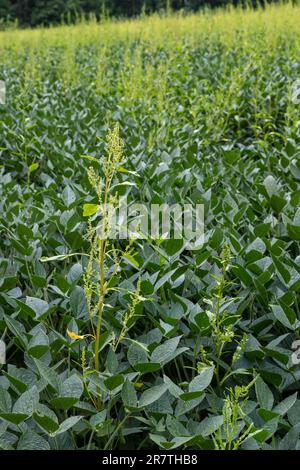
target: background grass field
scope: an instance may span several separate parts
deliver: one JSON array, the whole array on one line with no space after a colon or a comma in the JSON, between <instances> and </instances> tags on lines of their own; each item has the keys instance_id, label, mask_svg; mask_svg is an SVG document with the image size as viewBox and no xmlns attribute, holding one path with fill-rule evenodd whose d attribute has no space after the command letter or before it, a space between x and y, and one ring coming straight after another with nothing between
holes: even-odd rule
<instances>
[{"instance_id":1,"label":"background grass field","mask_svg":"<svg viewBox=\"0 0 300 470\"><path fill-rule=\"evenodd\" d=\"M2 367L0 381L0 447L4 449L126 448L261 449L300 449L299 401L298 396L300 373L294 342L299 336L300 242L300 164L299 160L300 112L293 85L300 77L300 7L288 3L260 9L231 9L188 15L154 16L125 21L87 22L71 26L0 32L0 79L6 82L6 103L0 107L0 333L7 345L7 365ZM205 207L205 244L197 251L186 250L181 240L134 242L132 255L123 257L113 285L119 287L106 295L101 334L100 372L94 371L94 338L70 339L67 330L80 335L91 334L98 315L91 319L84 289L85 254L90 251L83 205L98 203L86 172L91 164L99 175L108 131L118 123L124 144L125 166L130 173L121 172L115 177L119 183L129 182L131 186L123 186L130 201L149 203L203 203ZM142 301L138 305L117 348L113 340L120 334L139 279ZM115 261L108 258L104 269L108 277Z\"/></svg>"}]
</instances>

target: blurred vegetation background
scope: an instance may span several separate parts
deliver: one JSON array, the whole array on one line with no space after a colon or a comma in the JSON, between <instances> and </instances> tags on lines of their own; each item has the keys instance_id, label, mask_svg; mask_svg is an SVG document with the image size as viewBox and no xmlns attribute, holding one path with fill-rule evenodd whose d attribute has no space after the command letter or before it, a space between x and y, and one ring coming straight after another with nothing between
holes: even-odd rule
<instances>
[{"instance_id":1,"label":"blurred vegetation background","mask_svg":"<svg viewBox=\"0 0 300 470\"><path fill-rule=\"evenodd\" d=\"M106 16L125 17L133 17L144 13L149 14L156 12L161 12L171 10L177 11L182 10L187 12L192 11L196 11L205 6L215 7L239 3L250 4L254 6L258 4L262 5L273 0L0 0L0 16L2 28L6 25L12 22L16 22L21 26L31 26L57 24L61 22L75 22L78 17L87 17L93 14L99 19Z\"/></svg>"}]
</instances>

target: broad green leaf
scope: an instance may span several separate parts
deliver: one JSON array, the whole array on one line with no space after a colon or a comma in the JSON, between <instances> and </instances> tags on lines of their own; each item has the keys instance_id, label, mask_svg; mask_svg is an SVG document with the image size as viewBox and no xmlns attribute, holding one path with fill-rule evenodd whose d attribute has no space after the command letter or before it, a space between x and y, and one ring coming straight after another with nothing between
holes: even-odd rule
<instances>
[{"instance_id":1,"label":"broad green leaf","mask_svg":"<svg viewBox=\"0 0 300 470\"><path fill-rule=\"evenodd\" d=\"M22 394L15 403L13 407L13 412L16 413L22 413L28 415L26 416L31 416L33 412L34 411L35 411L39 402L39 394L36 386L33 386L33 387Z\"/></svg>"},{"instance_id":2,"label":"broad green leaf","mask_svg":"<svg viewBox=\"0 0 300 470\"><path fill-rule=\"evenodd\" d=\"M214 372L214 368L213 366L211 367L207 367L202 370L199 375L198 375L193 379L189 385L189 387L188 392L181 394L180 397L183 401L193 400L196 398L201 396L203 392L210 384L212 380Z\"/></svg>"},{"instance_id":3,"label":"broad green leaf","mask_svg":"<svg viewBox=\"0 0 300 470\"><path fill-rule=\"evenodd\" d=\"M48 442L41 436L34 431L29 429L22 434L20 438L17 446L17 450L50 450L50 446Z\"/></svg>"},{"instance_id":4,"label":"broad green leaf","mask_svg":"<svg viewBox=\"0 0 300 470\"><path fill-rule=\"evenodd\" d=\"M124 376L120 374L119 375L115 375L106 379L105 380L104 382L106 387L111 391L120 386L124 381Z\"/></svg>"},{"instance_id":5,"label":"broad green leaf","mask_svg":"<svg viewBox=\"0 0 300 470\"><path fill-rule=\"evenodd\" d=\"M49 349L49 341L48 336L42 331L44 330L39 330L32 338L29 343L28 348L28 354L33 357L38 358L42 357Z\"/></svg>"},{"instance_id":6,"label":"broad green leaf","mask_svg":"<svg viewBox=\"0 0 300 470\"><path fill-rule=\"evenodd\" d=\"M1 418L7 421L16 425L18 425L28 418L28 415L24 413L14 412L7 413L1 412L0 414L0 418Z\"/></svg>"},{"instance_id":7,"label":"broad green leaf","mask_svg":"<svg viewBox=\"0 0 300 470\"><path fill-rule=\"evenodd\" d=\"M176 350L180 340L181 336L177 336L177 337L171 339L164 342L163 344L156 347L151 356L151 362L163 364L166 363L174 357L174 354Z\"/></svg>"},{"instance_id":8,"label":"broad green leaf","mask_svg":"<svg viewBox=\"0 0 300 470\"><path fill-rule=\"evenodd\" d=\"M56 397L58 398L53 398L50 402L51 406L56 409L67 410L74 406L78 401L78 398L72 397Z\"/></svg>"},{"instance_id":9,"label":"broad green leaf","mask_svg":"<svg viewBox=\"0 0 300 470\"><path fill-rule=\"evenodd\" d=\"M127 358L131 366L135 367L136 365L141 363L144 364L148 362L148 356L147 352L145 348L137 344L134 343L129 346L127 354Z\"/></svg>"},{"instance_id":10,"label":"broad green leaf","mask_svg":"<svg viewBox=\"0 0 300 470\"><path fill-rule=\"evenodd\" d=\"M70 397L80 399L81 396L83 392L83 383L80 377L75 374L73 374L73 375L64 381L61 386L60 389L59 393L61 397Z\"/></svg>"},{"instance_id":11,"label":"broad green leaf","mask_svg":"<svg viewBox=\"0 0 300 470\"><path fill-rule=\"evenodd\" d=\"M49 308L49 306L47 302L41 299L27 296L26 299L26 305L30 307L35 313L37 319L41 317L46 313L48 312Z\"/></svg>"},{"instance_id":12,"label":"broad green leaf","mask_svg":"<svg viewBox=\"0 0 300 470\"><path fill-rule=\"evenodd\" d=\"M142 373L145 373L154 372L160 369L161 367L160 363L152 363L148 362L150 363L139 363L134 365L134 368L138 371Z\"/></svg>"},{"instance_id":13,"label":"broad green leaf","mask_svg":"<svg viewBox=\"0 0 300 470\"><path fill-rule=\"evenodd\" d=\"M264 181L264 185L268 195L270 197L277 194L279 190L279 187L275 179L272 175L268 175L265 179Z\"/></svg>"},{"instance_id":14,"label":"broad green leaf","mask_svg":"<svg viewBox=\"0 0 300 470\"><path fill-rule=\"evenodd\" d=\"M73 416L69 418L68 418L60 424L59 428L55 433L55 435L58 435L63 433L74 427L82 418L82 416Z\"/></svg>"},{"instance_id":15,"label":"broad green leaf","mask_svg":"<svg viewBox=\"0 0 300 470\"><path fill-rule=\"evenodd\" d=\"M90 204L88 203L83 205L83 216L85 217L89 217L93 215L98 211L100 206L97 204Z\"/></svg>"},{"instance_id":16,"label":"broad green leaf","mask_svg":"<svg viewBox=\"0 0 300 470\"><path fill-rule=\"evenodd\" d=\"M41 413L41 412L38 411L33 413L33 417L34 421L38 424L41 429L45 431L50 435L54 433L58 430L59 426L57 422L47 415Z\"/></svg>"},{"instance_id":17,"label":"broad green leaf","mask_svg":"<svg viewBox=\"0 0 300 470\"><path fill-rule=\"evenodd\" d=\"M63 191L62 196L64 202L67 207L71 206L74 203L76 199L76 197L74 192L70 186L66 186Z\"/></svg>"},{"instance_id":18,"label":"broad green leaf","mask_svg":"<svg viewBox=\"0 0 300 470\"><path fill-rule=\"evenodd\" d=\"M51 385L52 386L54 390L58 391L60 384L60 380L58 376L58 375L53 368L47 366L45 363L38 359L34 359L35 364L42 379L44 379L47 384Z\"/></svg>"},{"instance_id":19,"label":"broad green leaf","mask_svg":"<svg viewBox=\"0 0 300 470\"><path fill-rule=\"evenodd\" d=\"M220 428L223 424L223 418L222 414L217 416L213 416L207 417L203 420L202 420L197 428L197 433L199 433L202 437L206 437L212 434Z\"/></svg>"},{"instance_id":20,"label":"broad green leaf","mask_svg":"<svg viewBox=\"0 0 300 470\"><path fill-rule=\"evenodd\" d=\"M25 329L23 325L19 321L14 318L4 314L3 316L5 320L5 322L10 331L11 331L13 335L17 337L22 347L26 348L27 346L27 340L25 334Z\"/></svg>"},{"instance_id":21,"label":"broad green leaf","mask_svg":"<svg viewBox=\"0 0 300 470\"><path fill-rule=\"evenodd\" d=\"M168 415L166 421L166 425L168 430L173 437L185 436L189 436L190 434L185 427L182 422L170 415Z\"/></svg>"},{"instance_id":22,"label":"broad green leaf","mask_svg":"<svg viewBox=\"0 0 300 470\"><path fill-rule=\"evenodd\" d=\"M284 416L293 406L296 402L297 398L297 392L295 392L295 393L289 396L284 399L273 408L274 413L278 413L282 416Z\"/></svg>"},{"instance_id":23,"label":"broad green leaf","mask_svg":"<svg viewBox=\"0 0 300 470\"><path fill-rule=\"evenodd\" d=\"M28 169L30 174L37 170L39 167L39 163L35 162L36 163L32 163L29 167Z\"/></svg>"},{"instance_id":24,"label":"broad green leaf","mask_svg":"<svg viewBox=\"0 0 300 470\"><path fill-rule=\"evenodd\" d=\"M0 385L0 411L8 413L11 411L12 405L12 401L11 396L8 391L3 388Z\"/></svg>"}]
</instances>

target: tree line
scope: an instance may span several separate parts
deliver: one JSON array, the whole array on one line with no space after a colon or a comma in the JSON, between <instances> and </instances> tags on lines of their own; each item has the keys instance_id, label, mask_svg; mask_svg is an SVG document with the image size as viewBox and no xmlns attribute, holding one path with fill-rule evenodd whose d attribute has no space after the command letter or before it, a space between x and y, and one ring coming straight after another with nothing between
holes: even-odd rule
<instances>
[{"instance_id":1,"label":"tree line","mask_svg":"<svg viewBox=\"0 0 300 470\"><path fill-rule=\"evenodd\" d=\"M236 4L239 0L0 0L0 16L2 23L12 21L17 21L22 26L31 26L55 24L62 22L74 21L81 15L87 16L93 13L99 20L102 16L127 17L137 16L142 13L149 14L156 11L175 10L183 9L187 11L195 11L205 5L209 5L213 7L224 5L230 3ZM263 2L265 0L245 0L245 2L250 1L254 4L259 1Z\"/></svg>"}]
</instances>

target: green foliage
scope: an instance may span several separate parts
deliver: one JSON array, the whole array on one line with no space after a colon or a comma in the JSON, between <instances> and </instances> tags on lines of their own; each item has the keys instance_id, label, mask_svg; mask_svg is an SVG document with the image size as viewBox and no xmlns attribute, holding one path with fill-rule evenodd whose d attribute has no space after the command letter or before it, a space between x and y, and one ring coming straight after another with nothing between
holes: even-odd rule
<instances>
[{"instance_id":1,"label":"green foliage","mask_svg":"<svg viewBox=\"0 0 300 470\"><path fill-rule=\"evenodd\" d=\"M300 223L299 106L290 101L291 84L299 78L299 8L287 5L256 12L235 11L162 18L155 16L128 23L91 23L46 30L1 32L0 53L0 79L7 81L7 102L0 106L0 337L7 343L7 364L0 367L0 449L7 449L266 449L300 449L299 366L292 361L293 343L298 337L300 324L299 301L300 277L299 227ZM126 195L129 202L205 204L205 240L202 248L189 251L181 240L119 240L102 243L96 231L100 201L116 202L117 195Z\"/></svg>"},{"instance_id":2,"label":"green foliage","mask_svg":"<svg viewBox=\"0 0 300 470\"><path fill-rule=\"evenodd\" d=\"M58 24L62 21L68 22L75 22L82 18L86 18L90 15L94 15L99 19L106 19L107 16L120 17L129 17L157 12L168 14L173 11L184 11L188 12L195 11L206 6L215 7L219 7L227 4L232 5L243 4L247 5L247 1L227 0L121 0L31 0L1 0L0 11L0 20L6 20L17 19L21 25L30 26ZM262 1L252 0L253 7L265 3Z\"/></svg>"}]
</instances>

